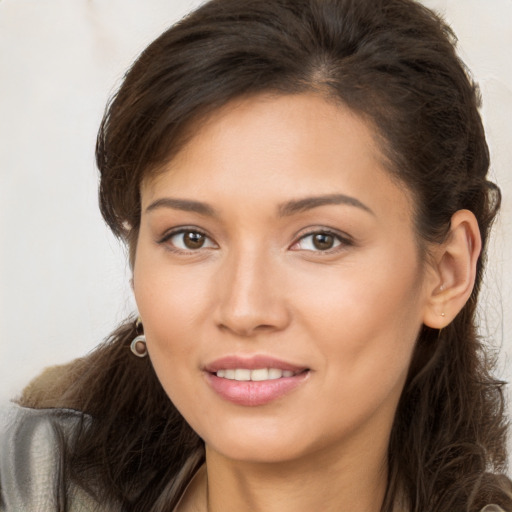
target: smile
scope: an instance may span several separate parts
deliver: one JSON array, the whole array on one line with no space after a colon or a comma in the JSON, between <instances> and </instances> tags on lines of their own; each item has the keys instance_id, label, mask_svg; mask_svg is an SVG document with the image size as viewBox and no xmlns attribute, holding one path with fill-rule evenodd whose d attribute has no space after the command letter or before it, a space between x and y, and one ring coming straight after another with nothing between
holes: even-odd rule
<instances>
[{"instance_id":1,"label":"smile","mask_svg":"<svg viewBox=\"0 0 512 512\"><path fill-rule=\"evenodd\" d=\"M308 382L312 370L304 366L300 366L272 357L262 355L242 356L234 355L221 358L212 362L203 368L207 383L212 391L218 396L224 400L240 406L263 406L279 399L283 399L295 389L300 388Z\"/></svg>"},{"instance_id":2,"label":"smile","mask_svg":"<svg viewBox=\"0 0 512 512\"><path fill-rule=\"evenodd\" d=\"M284 370L277 368L261 368L255 369L238 368L234 369L220 369L216 372L216 376L224 379L240 381L259 381L274 380L283 378L294 377L295 372L288 370Z\"/></svg>"}]
</instances>

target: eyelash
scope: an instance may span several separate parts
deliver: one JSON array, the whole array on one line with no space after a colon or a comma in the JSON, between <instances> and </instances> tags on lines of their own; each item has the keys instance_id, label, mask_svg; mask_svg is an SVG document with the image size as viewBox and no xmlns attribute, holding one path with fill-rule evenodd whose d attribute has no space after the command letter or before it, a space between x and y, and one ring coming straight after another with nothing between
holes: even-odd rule
<instances>
[{"instance_id":1,"label":"eyelash","mask_svg":"<svg viewBox=\"0 0 512 512\"><path fill-rule=\"evenodd\" d=\"M165 235L156 242L161 245L165 245L167 250L180 254L188 254L196 252L200 249L204 249L204 247L199 247L201 248L195 250L191 249L187 250L179 248L173 245L167 244L172 238L178 235L188 233L193 233L201 235L210 240L211 240L207 233L200 229L195 227L183 227L171 231L164 234Z\"/></svg>"},{"instance_id":2,"label":"eyelash","mask_svg":"<svg viewBox=\"0 0 512 512\"><path fill-rule=\"evenodd\" d=\"M292 247L303 241L309 237L312 237L316 235L326 235L331 236L335 239L335 243L338 242L338 245L332 248L324 250L316 249L318 250L307 250L308 252L320 254L334 254L354 245L353 240L348 236L336 231L323 228L325 229L318 229L311 231L309 231L299 236L296 242L292 243Z\"/></svg>"},{"instance_id":3,"label":"eyelash","mask_svg":"<svg viewBox=\"0 0 512 512\"><path fill-rule=\"evenodd\" d=\"M334 237L336 242L340 242L335 247L325 250L305 250L309 252L321 254L332 254L343 250L346 248L354 245L353 240L349 237L333 230L325 229L317 229L303 234L290 246L293 247L309 237L320 234ZM212 241L212 239L201 229L194 227L183 227L166 233L166 234L156 242L161 245L166 245L167 250L180 254L188 254L199 251L201 249L206 249L204 246L197 249L193 249L185 250L172 245L166 244L175 236L186 233L193 233L198 234Z\"/></svg>"}]
</instances>

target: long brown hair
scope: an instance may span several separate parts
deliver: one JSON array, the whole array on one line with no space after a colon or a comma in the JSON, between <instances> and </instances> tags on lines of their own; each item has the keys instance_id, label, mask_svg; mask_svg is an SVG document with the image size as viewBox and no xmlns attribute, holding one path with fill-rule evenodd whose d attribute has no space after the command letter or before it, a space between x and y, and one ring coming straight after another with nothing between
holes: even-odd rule
<instances>
[{"instance_id":1,"label":"long brown hair","mask_svg":"<svg viewBox=\"0 0 512 512\"><path fill-rule=\"evenodd\" d=\"M452 215L459 209L470 209L477 217L484 246L501 201L498 188L487 180L489 156L479 111L479 91L455 51L455 37L449 27L431 11L411 0L211 0L170 29L148 47L131 68L105 114L98 137L97 162L101 174L100 203L103 216L114 233L129 244L133 263L140 219L139 183L179 151L196 125L210 113L235 98L265 92L292 94L311 91L341 102L366 119L377 132L389 171L412 192L415 202L415 222L419 241L441 243L448 232ZM423 326L393 425L389 449L389 481L382 512L390 512L399 495L404 494L413 512L477 511L490 501L512 511L512 498L498 474L504 473L506 464L503 383L492 377L494 360L476 331L475 312L485 259L485 250L478 262L476 285L468 302L452 323L440 332ZM74 368L73 384L55 405L66 405L88 413L93 418L70 451L74 477L106 499L119 502L131 510L169 511L182 489L178 475L189 461L189 474L202 461L202 443L164 393L148 360L138 360L127 349L136 332L131 318L96 351Z\"/></svg>"}]
</instances>

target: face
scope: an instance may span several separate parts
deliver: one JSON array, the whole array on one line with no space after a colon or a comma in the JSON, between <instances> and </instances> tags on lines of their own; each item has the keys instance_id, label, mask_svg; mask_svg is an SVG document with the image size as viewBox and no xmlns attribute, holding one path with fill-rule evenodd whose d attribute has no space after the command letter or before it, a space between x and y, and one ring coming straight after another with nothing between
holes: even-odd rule
<instances>
[{"instance_id":1,"label":"face","mask_svg":"<svg viewBox=\"0 0 512 512\"><path fill-rule=\"evenodd\" d=\"M313 94L289 96L262 96L233 102L211 116L163 172L143 183L141 224L134 267L134 292L143 322L152 364L168 396L211 451L239 461L291 461L321 453L336 454L349 451L351 446L386 445L397 403L402 390L425 307L424 271L413 226L412 202L405 188L388 177L370 127L356 115Z\"/></svg>"}]
</instances>

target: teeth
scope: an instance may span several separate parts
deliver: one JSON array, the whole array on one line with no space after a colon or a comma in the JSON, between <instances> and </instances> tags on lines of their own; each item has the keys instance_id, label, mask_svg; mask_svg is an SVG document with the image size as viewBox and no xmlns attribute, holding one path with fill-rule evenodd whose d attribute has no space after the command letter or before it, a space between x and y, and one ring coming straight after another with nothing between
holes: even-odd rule
<instances>
[{"instance_id":1,"label":"teeth","mask_svg":"<svg viewBox=\"0 0 512 512\"><path fill-rule=\"evenodd\" d=\"M273 380L281 378L292 377L295 372L288 370L283 370L276 368L262 368L253 370L245 369L221 369L216 372L217 377L225 378L230 380L245 381L258 381Z\"/></svg>"},{"instance_id":2,"label":"teeth","mask_svg":"<svg viewBox=\"0 0 512 512\"><path fill-rule=\"evenodd\" d=\"M269 368L269 373L268 378L271 379L277 379L282 377L283 373L283 371L279 369L271 368L270 370Z\"/></svg>"},{"instance_id":3,"label":"teeth","mask_svg":"<svg viewBox=\"0 0 512 512\"><path fill-rule=\"evenodd\" d=\"M251 371L251 380L254 381L261 381L268 380L269 373L269 369L256 369Z\"/></svg>"},{"instance_id":4,"label":"teeth","mask_svg":"<svg viewBox=\"0 0 512 512\"><path fill-rule=\"evenodd\" d=\"M235 369L234 374L234 379L238 381L247 381L251 380L251 370L247 369Z\"/></svg>"}]
</instances>

